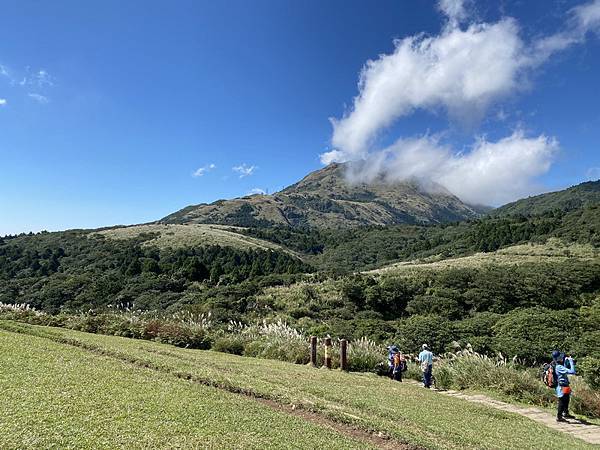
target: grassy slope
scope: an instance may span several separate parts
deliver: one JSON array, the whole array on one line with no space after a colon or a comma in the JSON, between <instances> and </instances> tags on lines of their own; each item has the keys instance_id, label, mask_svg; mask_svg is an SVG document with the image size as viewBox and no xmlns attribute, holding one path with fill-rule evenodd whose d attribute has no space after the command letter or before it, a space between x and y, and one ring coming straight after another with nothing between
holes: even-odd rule
<instances>
[{"instance_id":1,"label":"grassy slope","mask_svg":"<svg viewBox=\"0 0 600 450\"><path fill-rule=\"evenodd\" d=\"M551 441L553 448L592 448L581 441L548 429L525 418L453 398L442 396L414 385L398 384L371 374L347 374L336 371L317 370L281 362L239 357L220 353L179 349L156 343L82 333L66 330L32 326L3 321L0 328L45 336L53 340L69 339L72 344L86 346L110 355L116 359L126 359L140 365L155 367L158 372L191 379L203 383L221 386L231 390L241 390L260 396L318 411L329 416L370 429L382 431L402 440L431 448L490 449L510 448L545 448ZM67 354L79 355L71 364L76 364L84 353L71 349ZM111 396L108 392L96 394L102 397ZM157 381L168 382L166 378L157 377ZM15 359L14 350L7 353Z\"/></svg>"},{"instance_id":2,"label":"grassy slope","mask_svg":"<svg viewBox=\"0 0 600 450\"><path fill-rule=\"evenodd\" d=\"M124 362L38 337L22 335L0 331L0 388L2 395L0 406L0 448L181 448L288 448L290 440L302 448L356 448L366 446L332 430L274 410L251 399L211 387L194 384L154 370L134 367Z\"/></svg>"},{"instance_id":3,"label":"grassy slope","mask_svg":"<svg viewBox=\"0 0 600 450\"><path fill-rule=\"evenodd\" d=\"M102 230L96 233L112 239L132 239L144 233L158 233L157 237L144 242L144 246L156 246L160 248L173 248L215 245L226 246L242 249L249 249L276 250L291 253L291 251L277 244L266 241L231 231L232 227L218 225L198 224L180 225L148 224Z\"/></svg>"},{"instance_id":4,"label":"grassy slope","mask_svg":"<svg viewBox=\"0 0 600 450\"><path fill-rule=\"evenodd\" d=\"M409 261L395 264L371 271L371 273L401 274L412 271L429 270L440 270L453 268L476 267L487 265L517 265L525 263L542 263L563 262L571 259L590 260L599 258L598 250L591 245L573 244L565 244L557 239L551 239L544 244L526 244L513 246L488 253L479 253L470 256L438 260L434 257L422 260Z\"/></svg>"}]
</instances>

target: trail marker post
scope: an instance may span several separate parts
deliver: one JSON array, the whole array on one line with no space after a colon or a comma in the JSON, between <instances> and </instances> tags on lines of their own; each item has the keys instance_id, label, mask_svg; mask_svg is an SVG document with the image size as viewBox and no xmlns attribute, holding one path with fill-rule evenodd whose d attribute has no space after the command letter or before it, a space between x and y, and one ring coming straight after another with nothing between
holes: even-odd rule
<instances>
[{"instance_id":1,"label":"trail marker post","mask_svg":"<svg viewBox=\"0 0 600 450\"><path fill-rule=\"evenodd\" d=\"M347 340L343 338L340 342L340 369L343 371L347 371L348 369L347 352Z\"/></svg>"},{"instance_id":2,"label":"trail marker post","mask_svg":"<svg viewBox=\"0 0 600 450\"><path fill-rule=\"evenodd\" d=\"M310 339L310 364L314 367L318 366L317 365L317 337L315 336L311 336Z\"/></svg>"},{"instance_id":3,"label":"trail marker post","mask_svg":"<svg viewBox=\"0 0 600 450\"><path fill-rule=\"evenodd\" d=\"M330 337L326 337L328 338L325 338L325 355L324 359L326 369L331 369L332 365L331 356L331 351L332 341Z\"/></svg>"}]
</instances>

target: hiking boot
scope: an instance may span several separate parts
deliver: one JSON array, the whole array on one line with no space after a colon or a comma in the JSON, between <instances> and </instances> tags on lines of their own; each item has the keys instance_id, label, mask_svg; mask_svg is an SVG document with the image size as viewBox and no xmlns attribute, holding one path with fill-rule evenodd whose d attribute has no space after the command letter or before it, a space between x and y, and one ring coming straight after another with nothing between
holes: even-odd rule
<instances>
[{"instance_id":1,"label":"hiking boot","mask_svg":"<svg viewBox=\"0 0 600 450\"><path fill-rule=\"evenodd\" d=\"M567 413L563 415L563 418L566 419L576 419L576 417L568 413Z\"/></svg>"},{"instance_id":2,"label":"hiking boot","mask_svg":"<svg viewBox=\"0 0 600 450\"><path fill-rule=\"evenodd\" d=\"M567 420L565 418L561 417L557 417L556 421L559 422L567 422Z\"/></svg>"}]
</instances>

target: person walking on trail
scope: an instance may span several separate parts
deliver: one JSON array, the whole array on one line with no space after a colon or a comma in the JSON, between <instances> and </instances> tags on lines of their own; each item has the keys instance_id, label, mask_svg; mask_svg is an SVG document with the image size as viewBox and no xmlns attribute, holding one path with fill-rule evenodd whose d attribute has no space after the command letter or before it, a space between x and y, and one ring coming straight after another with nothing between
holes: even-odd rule
<instances>
[{"instance_id":1,"label":"person walking on trail","mask_svg":"<svg viewBox=\"0 0 600 450\"><path fill-rule=\"evenodd\" d=\"M573 358L567 357L559 351L554 351L552 355L557 382L556 389L556 394L558 399L557 422L566 422L566 419L576 418L568 413L571 390L568 375L571 374L575 374L575 364Z\"/></svg>"},{"instance_id":2,"label":"person walking on trail","mask_svg":"<svg viewBox=\"0 0 600 450\"><path fill-rule=\"evenodd\" d=\"M432 371L433 363L433 353L429 349L427 344L422 344L422 350L418 356L419 361L423 375L423 383L425 388L430 388L431 386Z\"/></svg>"},{"instance_id":3,"label":"person walking on trail","mask_svg":"<svg viewBox=\"0 0 600 450\"><path fill-rule=\"evenodd\" d=\"M389 374L391 379L402 382L402 374L407 368L406 361L404 355L400 351L397 346L393 345L388 348L388 358Z\"/></svg>"}]
</instances>

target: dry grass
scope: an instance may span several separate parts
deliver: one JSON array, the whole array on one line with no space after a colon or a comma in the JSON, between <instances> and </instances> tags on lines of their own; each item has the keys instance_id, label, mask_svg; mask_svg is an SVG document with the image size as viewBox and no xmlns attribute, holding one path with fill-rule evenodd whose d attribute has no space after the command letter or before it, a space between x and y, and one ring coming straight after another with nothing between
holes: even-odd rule
<instances>
[{"instance_id":1,"label":"dry grass","mask_svg":"<svg viewBox=\"0 0 600 450\"><path fill-rule=\"evenodd\" d=\"M274 250L292 253L288 250L276 244L240 234L235 232L233 227L203 224L176 225L176 224L149 224L103 230L91 235L101 235L111 239L133 239L144 233L158 233L156 237L144 242L144 246L156 246L160 248L173 248L215 245L227 246L242 249L251 249Z\"/></svg>"},{"instance_id":2,"label":"dry grass","mask_svg":"<svg viewBox=\"0 0 600 450\"><path fill-rule=\"evenodd\" d=\"M428 258L398 263L368 272L374 274L407 274L414 271L429 270L434 270L469 267L474 268L490 265L507 266L531 263L563 262L569 260L592 260L600 257L599 250L590 245L576 244L566 244L559 240L554 238L543 244L526 244L513 246L488 253L477 253L470 256L446 259L441 259L441 256L433 256Z\"/></svg>"}]
</instances>

